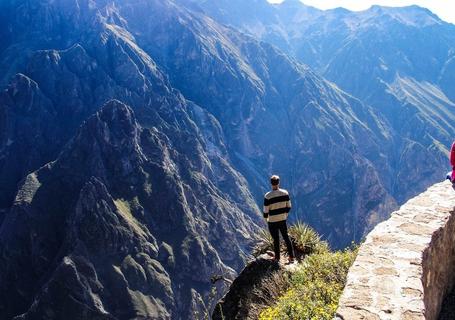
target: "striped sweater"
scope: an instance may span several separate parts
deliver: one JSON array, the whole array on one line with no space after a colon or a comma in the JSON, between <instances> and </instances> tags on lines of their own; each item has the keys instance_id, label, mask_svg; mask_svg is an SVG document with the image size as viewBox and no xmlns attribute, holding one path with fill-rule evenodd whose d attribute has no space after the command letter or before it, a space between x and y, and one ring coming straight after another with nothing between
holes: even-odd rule
<instances>
[{"instance_id":1,"label":"striped sweater","mask_svg":"<svg viewBox=\"0 0 455 320\"><path fill-rule=\"evenodd\" d=\"M265 194L264 199L264 206L263 213L268 222L277 222L286 220L289 212L291 209L291 202L289 194L286 190L282 189L276 189L278 190L273 190Z\"/></svg>"}]
</instances>

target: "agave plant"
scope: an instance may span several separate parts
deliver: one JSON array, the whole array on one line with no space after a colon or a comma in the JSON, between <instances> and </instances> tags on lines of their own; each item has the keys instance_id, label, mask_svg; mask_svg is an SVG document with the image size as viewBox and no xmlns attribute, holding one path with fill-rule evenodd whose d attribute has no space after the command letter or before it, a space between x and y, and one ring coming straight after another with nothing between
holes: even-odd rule
<instances>
[{"instance_id":1,"label":"agave plant","mask_svg":"<svg viewBox=\"0 0 455 320\"><path fill-rule=\"evenodd\" d=\"M289 234L294 244L296 250L301 252L304 254L309 254L323 252L328 251L329 247L327 242L322 240L319 234L312 228L306 224L302 222L298 221L293 225L289 229Z\"/></svg>"},{"instance_id":2,"label":"agave plant","mask_svg":"<svg viewBox=\"0 0 455 320\"><path fill-rule=\"evenodd\" d=\"M257 235L258 241L256 245L254 246L253 251L253 256L257 256L266 252L269 250L273 250L273 239L267 229L261 229Z\"/></svg>"}]
</instances>

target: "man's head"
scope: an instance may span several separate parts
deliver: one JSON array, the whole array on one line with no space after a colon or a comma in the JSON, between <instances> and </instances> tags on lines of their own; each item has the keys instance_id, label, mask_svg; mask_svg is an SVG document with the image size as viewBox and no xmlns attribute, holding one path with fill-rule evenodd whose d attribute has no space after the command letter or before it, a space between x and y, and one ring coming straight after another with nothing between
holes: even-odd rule
<instances>
[{"instance_id":1,"label":"man's head","mask_svg":"<svg viewBox=\"0 0 455 320\"><path fill-rule=\"evenodd\" d=\"M280 177L277 175L272 175L270 179L270 183L271 183L273 189L278 189L280 181Z\"/></svg>"}]
</instances>

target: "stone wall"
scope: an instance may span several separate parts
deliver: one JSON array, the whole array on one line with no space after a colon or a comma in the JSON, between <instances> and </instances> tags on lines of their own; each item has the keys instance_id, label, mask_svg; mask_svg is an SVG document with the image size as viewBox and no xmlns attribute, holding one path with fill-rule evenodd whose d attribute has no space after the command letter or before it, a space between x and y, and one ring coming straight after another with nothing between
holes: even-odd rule
<instances>
[{"instance_id":1,"label":"stone wall","mask_svg":"<svg viewBox=\"0 0 455 320\"><path fill-rule=\"evenodd\" d=\"M455 271L455 191L448 181L431 186L427 191L409 201L398 210L392 214L390 219L378 225L366 238L348 275L347 284L342 295L337 313L338 319L352 320L363 319L401 319L405 320L422 319L437 319L445 296L453 287Z\"/></svg>"}]
</instances>

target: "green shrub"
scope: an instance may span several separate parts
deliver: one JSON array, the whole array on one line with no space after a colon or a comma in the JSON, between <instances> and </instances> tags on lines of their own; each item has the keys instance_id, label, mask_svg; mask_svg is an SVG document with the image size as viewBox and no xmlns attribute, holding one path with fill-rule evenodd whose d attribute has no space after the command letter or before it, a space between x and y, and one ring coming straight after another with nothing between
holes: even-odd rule
<instances>
[{"instance_id":1,"label":"green shrub","mask_svg":"<svg viewBox=\"0 0 455 320\"><path fill-rule=\"evenodd\" d=\"M281 296L283 292L287 292L290 286L290 275L288 272L274 271L271 275L261 280L260 284L253 289L251 297L252 299L251 303L249 307L248 316L249 319L258 319L259 315L265 307L269 307L271 301L275 301Z\"/></svg>"},{"instance_id":2,"label":"green shrub","mask_svg":"<svg viewBox=\"0 0 455 320\"><path fill-rule=\"evenodd\" d=\"M279 298L274 306L269 307L262 311L259 317L260 320L329 320L333 319L338 303L339 298L345 285L346 277L349 268L353 262L357 253L357 249L347 249L343 251L333 252L326 251L308 256L297 270L292 274L290 282L290 287L284 295Z\"/></svg>"}]
</instances>

